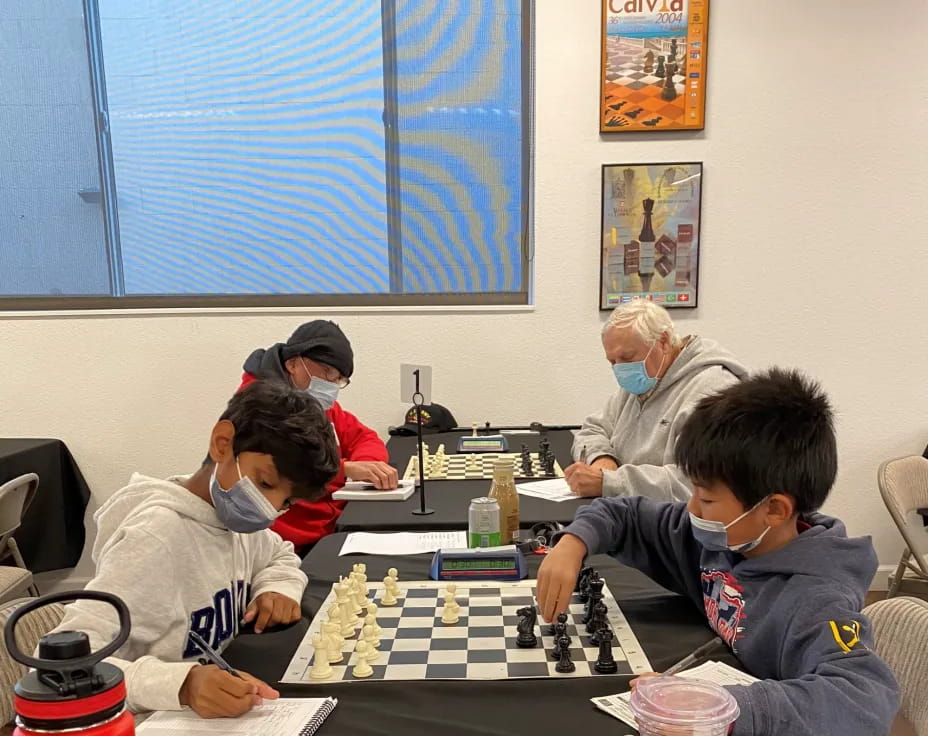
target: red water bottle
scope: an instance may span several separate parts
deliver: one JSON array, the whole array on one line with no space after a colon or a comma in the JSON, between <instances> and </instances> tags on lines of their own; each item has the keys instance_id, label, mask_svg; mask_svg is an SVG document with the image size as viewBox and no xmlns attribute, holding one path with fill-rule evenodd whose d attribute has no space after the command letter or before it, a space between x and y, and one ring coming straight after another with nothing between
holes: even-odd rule
<instances>
[{"instance_id":1,"label":"red water bottle","mask_svg":"<svg viewBox=\"0 0 928 736\"><path fill-rule=\"evenodd\" d=\"M128 609L122 600L111 594L94 591L55 593L41 597L15 611L6 624L4 631L4 641L11 658L32 669L14 687L14 705L17 716L15 736L45 736L65 733L69 736L135 736L134 719L125 706L126 690L123 673L120 669L102 660L116 652L126 641L130 632L130 617ZM66 631L47 635L39 641L38 657L27 656L18 649L14 634L16 625L23 616L47 604L72 601L77 599L98 600L112 605L118 610L120 630L115 639L99 651L91 652L88 636L84 632Z\"/></svg>"}]
</instances>

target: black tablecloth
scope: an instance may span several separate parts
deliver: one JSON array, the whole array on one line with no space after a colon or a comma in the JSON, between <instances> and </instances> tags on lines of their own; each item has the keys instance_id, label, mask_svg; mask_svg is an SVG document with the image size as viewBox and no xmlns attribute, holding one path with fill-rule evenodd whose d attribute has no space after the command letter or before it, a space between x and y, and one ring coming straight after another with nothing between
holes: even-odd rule
<instances>
[{"instance_id":1,"label":"black tablecloth","mask_svg":"<svg viewBox=\"0 0 928 736\"><path fill-rule=\"evenodd\" d=\"M490 489L491 479L475 480L426 481L427 504L436 513L424 516L413 515L412 510L420 507L418 494L403 502L373 501L349 502L336 523L336 531L381 531L466 529L469 503L471 499L487 495ZM525 528L542 521L571 522L579 506L589 503L592 499L582 499L557 503L520 494L520 525ZM518 452L524 443L534 453L542 437L547 436L556 457L563 469L572 463L570 452L573 436L567 429L540 434L507 435L511 451ZM410 457L416 450L416 437L391 437L387 445L392 463L403 474ZM428 435L424 438L433 453L442 442L446 445L447 452L454 454L461 431Z\"/></svg>"},{"instance_id":2,"label":"black tablecloth","mask_svg":"<svg viewBox=\"0 0 928 736\"><path fill-rule=\"evenodd\" d=\"M340 699L337 708L320 733L326 736L392 736L396 734L433 736L437 734L509 736L513 734L605 732L620 736L633 730L594 708L588 698L626 691L630 677L606 676L589 678L480 681L344 682L321 686L279 685L282 695L289 697L319 697L327 694ZM714 636L703 614L688 600L664 590L637 571L622 566L608 557L598 556L589 560L603 575L656 671L665 669ZM304 615L311 616L318 610L333 584L357 562L365 562L370 580L380 579L390 567L397 567L401 580L428 579L429 555L397 557L356 555L337 557L346 534L335 534L321 540L304 560L303 568L311 580L303 600ZM284 631L239 636L226 653L229 663L274 684L281 677L309 624L305 620ZM530 576L535 577L541 557L529 555Z\"/></svg>"},{"instance_id":3,"label":"black tablecloth","mask_svg":"<svg viewBox=\"0 0 928 736\"><path fill-rule=\"evenodd\" d=\"M90 495L89 489L73 457L63 442L53 439L20 439L0 438L0 484L27 473L34 472L39 475L40 481L37 493L23 520L22 526L15 535L25 562L31 571L35 573L75 566L80 558L85 539L84 514Z\"/></svg>"}]
</instances>

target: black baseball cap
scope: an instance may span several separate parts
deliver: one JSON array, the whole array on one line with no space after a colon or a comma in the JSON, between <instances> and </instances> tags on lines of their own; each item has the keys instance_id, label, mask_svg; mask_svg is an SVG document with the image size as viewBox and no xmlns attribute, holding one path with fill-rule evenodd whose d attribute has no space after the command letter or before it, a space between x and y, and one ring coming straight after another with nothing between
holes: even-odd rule
<instances>
[{"instance_id":1,"label":"black baseball cap","mask_svg":"<svg viewBox=\"0 0 928 736\"><path fill-rule=\"evenodd\" d=\"M430 434L453 430L457 425L456 420L447 408L438 404L421 405L422 429L423 434ZM417 416L416 407L412 406L406 413L404 423L399 429L405 434L417 434Z\"/></svg>"}]
</instances>

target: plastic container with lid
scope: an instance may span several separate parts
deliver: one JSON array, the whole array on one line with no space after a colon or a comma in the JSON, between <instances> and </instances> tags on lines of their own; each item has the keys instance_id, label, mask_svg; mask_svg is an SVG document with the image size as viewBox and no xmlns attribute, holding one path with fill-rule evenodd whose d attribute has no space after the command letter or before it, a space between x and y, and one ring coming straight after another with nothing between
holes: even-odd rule
<instances>
[{"instance_id":1,"label":"plastic container with lid","mask_svg":"<svg viewBox=\"0 0 928 736\"><path fill-rule=\"evenodd\" d=\"M733 696L721 686L708 682L678 677L654 677L640 680L631 697L630 703L636 719L641 736L726 736L741 712Z\"/></svg>"}]
</instances>

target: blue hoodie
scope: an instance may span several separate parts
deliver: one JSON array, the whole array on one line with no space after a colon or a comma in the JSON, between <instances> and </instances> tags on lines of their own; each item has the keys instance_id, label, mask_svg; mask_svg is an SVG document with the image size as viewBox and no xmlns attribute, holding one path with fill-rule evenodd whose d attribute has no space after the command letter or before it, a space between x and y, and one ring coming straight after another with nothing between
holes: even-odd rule
<instances>
[{"instance_id":1,"label":"blue hoodie","mask_svg":"<svg viewBox=\"0 0 928 736\"><path fill-rule=\"evenodd\" d=\"M762 679L757 684L729 687L742 710L732 734L736 736L881 736L888 734L899 705L899 689L889 668L872 650L871 623L859 612L878 563L869 538L848 538L842 521L816 513L801 518L798 537L780 549L750 559L736 553L708 551L693 538L686 503L660 503L644 497L599 499L580 510L566 532L582 539L590 554L608 553L626 565L639 569L665 588L685 596L705 610L709 624L726 642L750 673Z\"/></svg>"}]
</instances>

